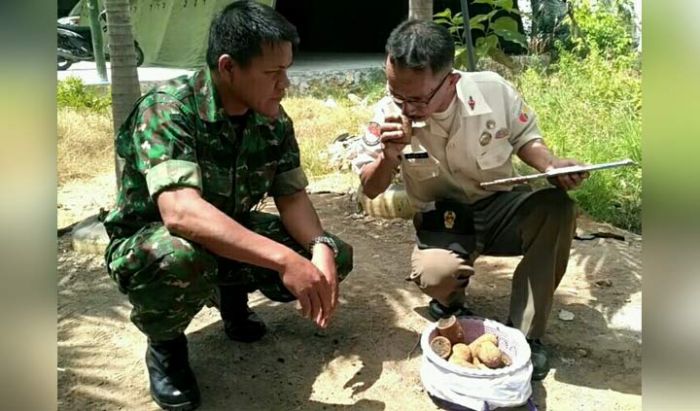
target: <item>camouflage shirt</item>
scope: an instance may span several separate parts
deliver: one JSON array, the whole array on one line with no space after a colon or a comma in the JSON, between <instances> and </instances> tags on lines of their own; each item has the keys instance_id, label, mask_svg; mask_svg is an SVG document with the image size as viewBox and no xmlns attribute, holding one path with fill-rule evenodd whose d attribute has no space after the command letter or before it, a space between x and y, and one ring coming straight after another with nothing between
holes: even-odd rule
<instances>
[{"instance_id":1,"label":"camouflage shirt","mask_svg":"<svg viewBox=\"0 0 700 411\"><path fill-rule=\"evenodd\" d=\"M308 183L300 164L299 148L294 133L292 122L282 109L278 118L273 120L251 111L239 125L225 114L220 104L208 69L203 69L190 76L180 77L148 92L138 103L120 129L115 142L117 153L125 162L115 208L105 217L105 227L112 241L130 236L149 223L162 221L154 198L164 190L180 187L191 187L199 190L203 198L234 219L247 212L267 194L274 196L288 195L305 188Z\"/></svg>"}]
</instances>

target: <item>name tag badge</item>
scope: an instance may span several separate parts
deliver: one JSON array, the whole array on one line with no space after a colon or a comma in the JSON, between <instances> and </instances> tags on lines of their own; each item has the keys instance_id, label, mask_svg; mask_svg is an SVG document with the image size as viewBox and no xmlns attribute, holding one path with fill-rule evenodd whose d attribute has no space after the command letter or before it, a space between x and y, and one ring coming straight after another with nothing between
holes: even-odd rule
<instances>
[{"instance_id":1,"label":"name tag badge","mask_svg":"<svg viewBox=\"0 0 700 411\"><path fill-rule=\"evenodd\" d=\"M404 159L409 160L428 159L429 157L428 153L426 152L413 152L411 153L404 153L403 155Z\"/></svg>"}]
</instances>

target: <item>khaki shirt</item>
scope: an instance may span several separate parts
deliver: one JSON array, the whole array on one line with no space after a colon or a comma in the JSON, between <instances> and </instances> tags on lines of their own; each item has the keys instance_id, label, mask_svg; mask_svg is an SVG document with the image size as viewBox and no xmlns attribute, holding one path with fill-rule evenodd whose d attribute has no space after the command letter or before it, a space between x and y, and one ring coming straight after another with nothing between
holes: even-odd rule
<instances>
[{"instance_id":1,"label":"khaki shirt","mask_svg":"<svg viewBox=\"0 0 700 411\"><path fill-rule=\"evenodd\" d=\"M450 199L470 204L487 197L498 191L509 191L512 186L491 186L488 190L480 188L479 183L497 179L518 176L512 164L512 156L529 141L542 138L534 112L527 106L512 85L496 73L490 72L471 73L454 71L462 76L457 85L456 118L448 134L429 117L424 128L415 128L411 144L407 145L402 156L400 167L408 196L418 210L427 211L435 200ZM379 102L358 154L353 163L353 168L358 174L363 166L373 161L381 151L381 144L369 145L378 138L378 125L383 123L386 115L400 114L400 109L389 96Z\"/></svg>"}]
</instances>

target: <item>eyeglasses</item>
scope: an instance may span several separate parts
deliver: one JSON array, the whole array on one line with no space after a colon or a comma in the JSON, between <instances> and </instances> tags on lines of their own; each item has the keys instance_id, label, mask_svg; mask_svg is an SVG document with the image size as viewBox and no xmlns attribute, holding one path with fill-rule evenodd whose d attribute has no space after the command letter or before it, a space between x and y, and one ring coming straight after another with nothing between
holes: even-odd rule
<instances>
[{"instance_id":1,"label":"eyeglasses","mask_svg":"<svg viewBox=\"0 0 700 411\"><path fill-rule=\"evenodd\" d=\"M396 105L400 107L405 104L409 104L417 108L424 108L428 106L431 102L434 97L442 86L451 73L449 71L443 78L435 89L426 97L422 99L407 100L402 98L395 95L389 89L389 93L393 101Z\"/></svg>"}]
</instances>

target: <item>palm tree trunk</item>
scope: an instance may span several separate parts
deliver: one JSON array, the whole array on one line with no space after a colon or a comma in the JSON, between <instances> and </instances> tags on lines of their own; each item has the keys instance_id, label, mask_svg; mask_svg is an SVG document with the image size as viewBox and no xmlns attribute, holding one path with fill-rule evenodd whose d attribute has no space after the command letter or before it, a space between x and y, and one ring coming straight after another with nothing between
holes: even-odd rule
<instances>
[{"instance_id":1,"label":"palm tree trunk","mask_svg":"<svg viewBox=\"0 0 700 411\"><path fill-rule=\"evenodd\" d=\"M428 20L433 20L433 0L409 0L409 18L413 19Z\"/></svg>"},{"instance_id":2,"label":"palm tree trunk","mask_svg":"<svg viewBox=\"0 0 700 411\"><path fill-rule=\"evenodd\" d=\"M115 135L131 111L134 104L141 94L136 65L136 55L130 17L130 9L129 0L106 0L105 5L107 12L107 20L111 68L110 68L112 84L111 88L113 123ZM123 169L123 162L118 156L115 149L115 166L118 188L120 183L121 170Z\"/></svg>"}]
</instances>

